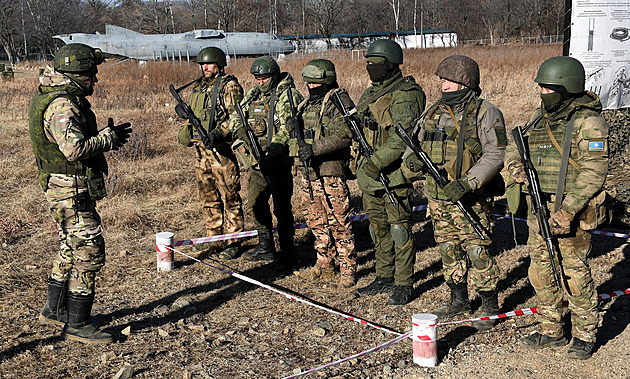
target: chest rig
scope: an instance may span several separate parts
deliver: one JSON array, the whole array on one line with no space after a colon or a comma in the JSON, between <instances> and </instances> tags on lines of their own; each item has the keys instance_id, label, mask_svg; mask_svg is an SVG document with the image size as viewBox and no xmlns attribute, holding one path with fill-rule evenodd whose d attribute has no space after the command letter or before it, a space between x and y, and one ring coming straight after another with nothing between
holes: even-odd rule
<instances>
[{"instance_id":1,"label":"chest rig","mask_svg":"<svg viewBox=\"0 0 630 379\"><path fill-rule=\"evenodd\" d=\"M280 123L275 107L278 99L283 92L289 87L285 85L281 85L272 89L268 97L259 90L253 93L249 101L248 112L248 122L254 134L258 139L261 147L264 149L270 144L276 128Z\"/></svg>"},{"instance_id":2,"label":"chest rig","mask_svg":"<svg viewBox=\"0 0 630 379\"><path fill-rule=\"evenodd\" d=\"M226 121L229 115L223 100L223 96L226 84L235 79L235 77L230 75L223 75L217 77L216 81L211 86L204 83L198 85L194 89L190 99L190 105L195 115L200 121L205 130L210 131L210 121L214 117L213 129L218 125ZM216 96L213 115L212 105L214 96Z\"/></svg>"}]
</instances>

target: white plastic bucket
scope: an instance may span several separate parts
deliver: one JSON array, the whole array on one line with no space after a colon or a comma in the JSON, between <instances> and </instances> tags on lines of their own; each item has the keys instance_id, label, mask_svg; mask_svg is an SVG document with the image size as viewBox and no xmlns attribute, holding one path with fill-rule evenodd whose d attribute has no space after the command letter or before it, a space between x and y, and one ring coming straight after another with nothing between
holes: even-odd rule
<instances>
[{"instance_id":1,"label":"white plastic bucket","mask_svg":"<svg viewBox=\"0 0 630 379\"><path fill-rule=\"evenodd\" d=\"M412 318L413 362L424 367L435 367L437 364L437 316L432 314L414 314Z\"/></svg>"},{"instance_id":2,"label":"white plastic bucket","mask_svg":"<svg viewBox=\"0 0 630 379\"><path fill-rule=\"evenodd\" d=\"M173 244L173 240L174 234L171 232L161 232L156 234L157 265L158 272L162 271L165 272L170 271L173 267L173 261L174 255L172 250Z\"/></svg>"}]
</instances>

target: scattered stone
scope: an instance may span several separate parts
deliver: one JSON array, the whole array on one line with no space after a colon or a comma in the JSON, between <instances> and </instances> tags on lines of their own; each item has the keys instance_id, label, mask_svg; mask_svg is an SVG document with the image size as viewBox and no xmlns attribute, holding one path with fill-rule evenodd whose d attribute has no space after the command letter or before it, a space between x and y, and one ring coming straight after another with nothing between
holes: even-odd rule
<instances>
[{"instance_id":1,"label":"scattered stone","mask_svg":"<svg viewBox=\"0 0 630 379\"><path fill-rule=\"evenodd\" d=\"M231 330L227 332L226 333L227 336L232 336L236 334L238 332L235 330Z\"/></svg>"},{"instance_id":2,"label":"scattered stone","mask_svg":"<svg viewBox=\"0 0 630 379\"><path fill-rule=\"evenodd\" d=\"M153 349L152 349L148 351L143 355L143 359L152 358L157 354L157 350Z\"/></svg>"},{"instance_id":3,"label":"scattered stone","mask_svg":"<svg viewBox=\"0 0 630 379\"><path fill-rule=\"evenodd\" d=\"M178 319L177 325L181 327L183 327L187 324L186 323L184 319L180 319L179 321Z\"/></svg>"},{"instance_id":4,"label":"scattered stone","mask_svg":"<svg viewBox=\"0 0 630 379\"><path fill-rule=\"evenodd\" d=\"M298 367L299 368L295 368L292 372L294 374L298 374L302 373L302 369Z\"/></svg>"},{"instance_id":5,"label":"scattered stone","mask_svg":"<svg viewBox=\"0 0 630 379\"><path fill-rule=\"evenodd\" d=\"M190 330L203 333L205 331L205 327L202 325L189 325L188 327Z\"/></svg>"},{"instance_id":6,"label":"scattered stone","mask_svg":"<svg viewBox=\"0 0 630 379\"><path fill-rule=\"evenodd\" d=\"M169 309L168 308L166 305L162 305L158 307L154 310L159 314L162 315L167 313Z\"/></svg>"},{"instance_id":7,"label":"scattered stone","mask_svg":"<svg viewBox=\"0 0 630 379\"><path fill-rule=\"evenodd\" d=\"M238 320L237 325L241 326L245 326L245 325L249 324L250 319L246 317L242 317Z\"/></svg>"},{"instance_id":8,"label":"scattered stone","mask_svg":"<svg viewBox=\"0 0 630 379\"><path fill-rule=\"evenodd\" d=\"M312 330L312 334L319 337L322 337L326 335L326 331L325 329L320 327L317 327Z\"/></svg>"},{"instance_id":9,"label":"scattered stone","mask_svg":"<svg viewBox=\"0 0 630 379\"><path fill-rule=\"evenodd\" d=\"M405 360L400 360L397 365L398 368L403 369L407 366L407 364Z\"/></svg>"},{"instance_id":10,"label":"scattered stone","mask_svg":"<svg viewBox=\"0 0 630 379\"><path fill-rule=\"evenodd\" d=\"M192 373L188 372L184 372L183 377L183 379L192 379Z\"/></svg>"},{"instance_id":11,"label":"scattered stone","mask_svg":"<svg viewBox=\"0 0 630 379\"><path fill-rule=\"evenodd\" d=\"M328 331L332 330L332 323L328 321L323 321L318 324L318 326Z\"/></svg>"},{"instance_id":12,"label":"scattered stone","mask_svg":"<svg viewBox=\"0 0 630 379\"><path fill-rule=\"evenodd\" d=\"M25 269L31 271L35 270L39 267L36 265L25 265Z\"/></svg>"},{"instance_id":13,"label":"scattered stone","mask_svg":"<svg viewBox=\"0 0 630 379\"><path fill-rule=\"evenodd\" d=\"M131 334L131 326L127 326L129 327L124 328L121 332L123 335L130 336Z\"/></svg>"},{"instance_id":14,"label":"scattered stone","mask_svg":"<svg viewBox=\"0 0 630 379\"><path fill-rule=\"evenodd\" d=\"M292 330L288 327L286 327L284 328L282 333L285 334L285 335L290 333L291 331Z\"/></svg>"},{"instance_id":15,"label":"scattered stone","mask_svg":"<svg viewBox=\"0 0 630 379\"><path fill-rule=\"evenodd\" d=\"M134 370L133 366L129 365L124 365L118 372L114 377L113 379L130 379L134 372Z\"/></svg>"},{"instance_id":16,"label":"scattered stone","mask_svg":"<svg viewBox=\"0 0 630 379\"><path fill-rule=\"evenodd\" d=\"M158 332L159 336L164 337L168 337L169 335L170 334L166 331L160 328L158 328Z\"/></svg>"},{"instance_id":17,"label":"scattered stone","mask_svg":"<svg viewBox=\"0 0 630 379\"><path fill-rule=\"evenodd\" d=\"M120 257L124 257L132 254L129 251L125 250L121 250L119 253Z\"/></svg>"},{"instance_id":18,"label":"scattered stone","mask_svg":"<svg viewBox=\"0 0 630 379\"><path fill-rule=\"evenodd\" d=\"M102 364L107 364L108 362L116 357L116 355L113 351L109 351L104 353L103 353L100 358Z\"/></svg>"},{"instance_id":19,"label":"scattered stone","mask_svg":"<svg viewBox=\"0 0 630 379\"><path fill-rule=\"evenodd\" d=\"M184 299L180 298L173 303L173 309L175 310L179 310L187 307L191 305L190 302Z\"/></svg>"},{"instance_id":20,"label":"scattered stone","mask_svg":"<svg viewBox=\"0 0 630 379\"><path fill-rule=\"evenodd\" d=\"M389 365L385 365L383 368L383 373L387 374L392 372L392 367Z\"/></svg>"}]
</instances>

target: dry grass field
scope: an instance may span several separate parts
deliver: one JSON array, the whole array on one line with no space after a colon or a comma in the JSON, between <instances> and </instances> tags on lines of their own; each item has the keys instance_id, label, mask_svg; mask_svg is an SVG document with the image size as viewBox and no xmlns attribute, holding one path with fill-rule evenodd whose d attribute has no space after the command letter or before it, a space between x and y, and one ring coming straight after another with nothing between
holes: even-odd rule
<instances>
[{"instance_id":1,"label":"dry grass field","mask_svg":"<svg viewBox=\"0 0 630 379\"><path fill-rule=\"evenodd\" d=\"M175 135L182 122L176 118L168 84L182 85L200 75L195 63L108 61L99 68L99 84L90 100L101 125L111 116L117 122L132 121L134 133L130 143L117 152L107 153L111 171L107 183L110 195L99 203L107 247L107 263L97 278L95 320L119 337L108 346L87 346L59 339L59 330L36 322L46 295L46 279L57 247L56 226L47 213L47 203L36 179L36 169L27 129L27 106L37 87L37 71L17 66L14 82L0 82L0 254L0 378L45 377L95 378L112 377L124 366L130 366L135 378L260 378L285 377L368 349L391 339L391 335L290 300L267 290L245 283L207 265L176 255L176 270L156 275L155 234L162 231L175 232L175 240L202 237L204 230L193 168L193 151L178 144ZM630 366L629 300L621 297L603 304L603 321L594 358L584 363L566 359L566 348L539 352L526 351L515 343L519 337L532 331L536 322L531 315L509 319L488 332L478 332L466 325L445 326L438 330L440 365L429 370L412 364L410 340L316 374L309 377L368 378L475 377L626 377ZM357 299L327 283L307 283L294 276L275 272L270 265L240 260L221 262L206 252L184 247L183 251L216 266L224 267L320 304L402 332L410 330L412 314L426 312L446 301L448 294L439 270L441 266L431 229L422 212L414 215L417 252L415 287L418 297L407 306L385 306L386 298ZM533 81L538 65L548 57L561 54L561 45L518 46L405 50L404 75L412 75L424 89L430 104L440 96L438 78L433 74L440 60L452 54L465 54L477 60L481 68L481 86L488 99L503 111L509 129L524 122L539 100L537 86ZM536 299L527 279L526 227L517 223L518 245L514 243L510 221L498 220L493 251L501 269L500 300L504 311L536 306ZM627 240L595 236L592 264L599 293L630 287ZM341 87L347 88L355 102L369 82L364 60L348 54L332 53L322 56L335 62ZM364 221L354 225L359 261L359 287L373 281L373 250ZM299 71L314 55L289 57L279 61L282 70L292 73L301 92L307 93ZM227 71L237 76L246 90L255 83L249 72L252 58L233 59ZM303 266L313 264L314 254L309 233L302 229L297 236L297 253ZM360 193L352 182L354 213L362 214ZM303 219L298 199L293 200L297 222ZM246 229L252 228L251 216L246 213ZM130 335L121 334L128 326ZM414 201L423 202L418 193Z\"/></svg>"}]
</instances>

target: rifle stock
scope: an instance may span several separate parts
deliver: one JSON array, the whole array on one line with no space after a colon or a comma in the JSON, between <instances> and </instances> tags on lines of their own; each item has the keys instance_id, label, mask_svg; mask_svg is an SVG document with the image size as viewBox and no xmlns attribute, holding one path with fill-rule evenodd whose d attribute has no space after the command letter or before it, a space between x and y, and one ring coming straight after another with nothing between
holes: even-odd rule
<instances>
[{"instance_id":1,"label":"rifle stock","mask_svg":"<svg viewBox=\"0 0 630 379\"><path fill-rule=\"evenodd\" d=\"M414 153L418 159L422 162L429 175L435 180L439 187L443 189L449 182L447 178L433 162L430 158L411 138L405 130L400 124L396 124L395 129L397 134ZM482 240L485 240L485 236L482 232L482 227L473 219L460 200L454 202L477 234Z\"/></svg>"},{"instance_id":2,"label":"rifle stock","mask_svg":"<svg viewBox=\"0 0 630 379\"><path fill-rule=\"evenodd\" d=\"M350 111L347 110L344 105L342 100L336 90L332 95L331 99L336 108L340 111L344 119L352 132L353 138L359 145L360 153L365 157L369 159L374 154L374 150L372 148L367 142L361 130L361 126L354 116L356 112L356 108L354 108ZM382 185L384 190L393 206L397 206L397 203L393 194L389 186L389 182L387 178L383 173L379 173L379 181Z\"/></svg>"},{"instance_id":3,"label":"rifle stock","mask_svg":"<svg viewBox=\"0 0 630 379\"><path fill-rule=\"evenodd\" d=\"M529 155L528 149L525 143L521 128L518 126L512 130L512 134L524 167L529 183L528 187L531 197L532 211L537 219L541 235L545 241L550 259L555 282L558 289L562 292L562 286L559 273L555 264L555 250L549 224L549 210L547 207L546 202L542 197L542 193L536 171Z\"/></svg>"}]
</instances>

